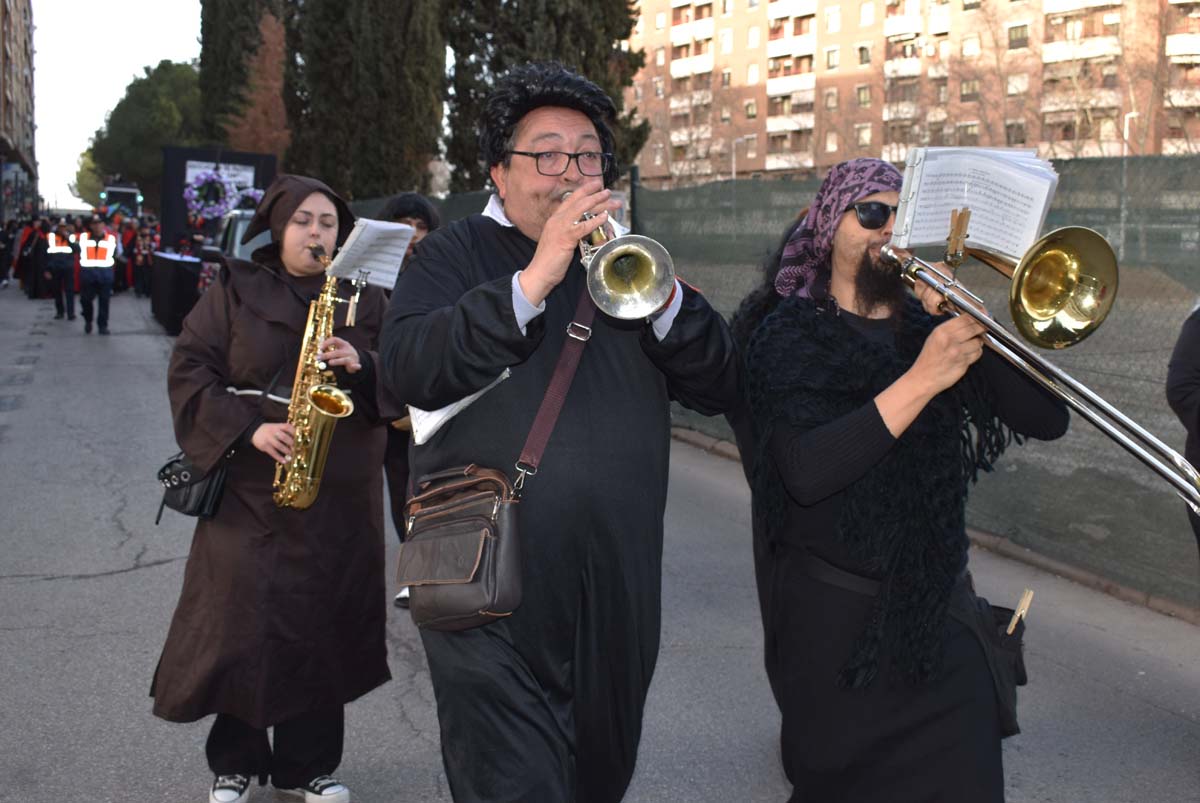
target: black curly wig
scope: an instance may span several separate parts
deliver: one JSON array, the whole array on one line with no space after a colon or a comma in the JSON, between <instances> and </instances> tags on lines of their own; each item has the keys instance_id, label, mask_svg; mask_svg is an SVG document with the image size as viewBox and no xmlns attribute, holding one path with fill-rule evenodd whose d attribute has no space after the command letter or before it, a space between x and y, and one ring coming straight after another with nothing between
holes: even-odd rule
<instances>
[{"instance_id":1,"label":"black curly wig","mask_svg":"<svg viewBox=\"0 0 1200 803\"><path fill-rule=\"evenodd\" d=\"M583 113L593 124L600 139L602 152L614 154L615 142L611 127L616 118L616 106L598 85L556 62L539 62L517 67L504 74L486 100L481 117L479 142L481 158L489 169L498 164L509 166L517 125L525 115L538 108L552 106L572 109ZM620 174L613 156L603 176L605 187L611 186Z\"/></svg>"}]
</instances>

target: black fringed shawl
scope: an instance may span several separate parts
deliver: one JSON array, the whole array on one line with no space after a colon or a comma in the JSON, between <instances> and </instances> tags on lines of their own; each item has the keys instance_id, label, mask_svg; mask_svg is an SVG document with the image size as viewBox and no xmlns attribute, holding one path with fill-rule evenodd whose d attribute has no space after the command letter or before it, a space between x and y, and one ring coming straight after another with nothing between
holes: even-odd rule
<instances>
[{"instance_id":1,"label":"black fringed shawl","mask_svg":"<svg viewBox=\"0 0 1200 803\"><path fill-rule=\"evenodd\" d=\"M934 398L876 466L844 491L837 533L864 571L882 581L869 621L838 678L842 686L864 687L874 679L883 655L907 679L918 684L936 677L940 664L942 634L950 593L966 566L968 541L965 530L965 504L968 485L1000 455L1013 436L994 414L980 374L973 369L956 386ZM774 541L785 519L788 495L768 450L774 426L781 421L806 431L855 411L899 378L914 362L935 322L912 297L896 319L895 348L867 339L842 320L835 307L793 297L782 302L753 334L747 353L747 392L759 437L753 481L755 517Z\"/></svg>"}]
</instances>

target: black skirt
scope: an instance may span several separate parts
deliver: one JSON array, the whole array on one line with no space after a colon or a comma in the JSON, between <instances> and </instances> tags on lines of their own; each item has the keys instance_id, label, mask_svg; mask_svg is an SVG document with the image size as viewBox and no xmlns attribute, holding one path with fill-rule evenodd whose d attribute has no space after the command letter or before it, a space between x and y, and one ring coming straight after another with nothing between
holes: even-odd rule
<instances>
[{"instance_id":1,"label":"black skirt","mask_svg":"<svg viewBox=\"0 0 1200 803\"><path fill-rule=\"evenodd\" d=\"M964 625L948 617L945 625L943 667L937 681L913 687L891 672L885 657L879 674L866 689L849 689L838 686L837 678L867 620L874 598L811 578L803 565L807 552L779 545L775 551L772 570L768 663L779 694L783 721L781 753L785 771L794 788L792 803L815 801L822 803L941 803L1002 803L1004 795L1001 743L995 687L980 642Z\"/></svg>"}]
</instances>

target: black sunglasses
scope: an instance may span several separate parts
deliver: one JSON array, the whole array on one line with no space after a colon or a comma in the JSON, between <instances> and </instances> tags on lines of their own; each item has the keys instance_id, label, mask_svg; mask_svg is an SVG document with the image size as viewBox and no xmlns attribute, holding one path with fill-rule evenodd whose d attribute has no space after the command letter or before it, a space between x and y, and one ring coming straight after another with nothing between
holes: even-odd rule
<instances>
[{"instance_id":1,"label":"black sunglasses","mask_svg":"<svg viewBox=\"0 0 1200 803\"><path fill-rule=\"evenodd\" d=\"M898 207L878 201L863 202L853 203L843 211L847 212L854 209L859 224L864 228L870 230L876 230L881 228L887 223L891 216L897 212Z\"/></svg>"}]
</instances>

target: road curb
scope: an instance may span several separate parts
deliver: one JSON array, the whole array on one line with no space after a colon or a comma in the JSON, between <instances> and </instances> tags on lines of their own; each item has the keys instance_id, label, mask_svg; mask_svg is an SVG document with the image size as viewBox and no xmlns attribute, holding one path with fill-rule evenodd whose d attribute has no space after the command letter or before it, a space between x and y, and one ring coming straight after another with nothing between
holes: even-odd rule
<instances>
[{"instance_id":1,"label":"road curb","mask_svg":"<svg viewBox=\"0 0 1200 803\"><path fill-rule=\"evenodd\" d=\"M1129 587L1089 571L1043 555L1003 537L968 528L968 535L974 545L995 553L1062 577L1130 603L1142 606L1200 627L1200 610L1175 601ZM681 427L672 427L673 438L712 454L736 461L741 461L736 444Z\"/></svg>"}]
</instances>

